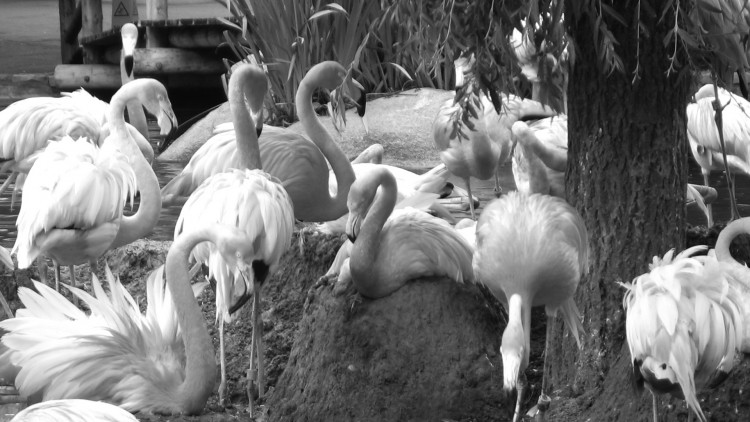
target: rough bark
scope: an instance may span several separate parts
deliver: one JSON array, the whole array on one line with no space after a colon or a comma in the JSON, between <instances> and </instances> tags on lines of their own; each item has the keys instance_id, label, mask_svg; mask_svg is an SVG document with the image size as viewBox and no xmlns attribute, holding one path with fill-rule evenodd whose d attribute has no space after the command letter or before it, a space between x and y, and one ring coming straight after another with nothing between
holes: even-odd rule
<instances>
[{"instance_id":1,"label":"rough bark","mask_svg":"<svg viewBox=\"0 0 750 422\"><path fill-rule=\"evenodd\" d=\"M684 244L685 212L684 200L687 177L687 144L685 130L685 110L689 79L666 74L670 50L661 43L672 20L668 15L660 22L643 12L639 17L651 33L650 39L641 35L639 43L634 30L609 19L608 25L619 43L617 50L624 63L625 73L602 74L589 17L568 20L568 29L576 45L575 65L571 72L568 96L569 120L569 158L566 179L566 197L583 216L588 230L590 249L588 273L579 284L576 300L584 318L583 348L579 351L568 335L563 334L562 323L557 323L550 344L554 346L549 355L551 388L559 396L583 396L595 401L597 395L618 395L612 406L623 405L633 399L632 394L619 394L629 382L629 357L624 330L625 317L622 306L623 289L616 282L626 282L646 271L653 255L661 255L671 248L682 249ZM612 7L628 20L636 15L638 2L612 2ZM633 71L639 65L642 77L633 83ZM604 381L615 375L620 382ZM568 0L565 8L573 7L573 1ZM607 387L617 388L618 392L606 391ZM653 4L658 11L662 6Z\"/></svg>"}]
</instances>

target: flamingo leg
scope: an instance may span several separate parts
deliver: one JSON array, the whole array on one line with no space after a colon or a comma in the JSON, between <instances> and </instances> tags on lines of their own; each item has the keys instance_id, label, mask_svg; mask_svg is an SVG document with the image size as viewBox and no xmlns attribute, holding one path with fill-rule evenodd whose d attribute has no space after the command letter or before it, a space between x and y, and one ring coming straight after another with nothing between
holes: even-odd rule
<instances>
[{"instance_id":1,"label":"flamingo leg","mask_svg":"<svg viewBox=\"0 0 750 422\"><path fill-rule=\"evenodd\" d=\"M44 256L40 254L37 258L37 264L40 282L41 282L46 285L47 285L47 267L46 260ZM59 291L59 286L56 286L57 291Z\"/></svg>"},{"instance_id":2,"label":"flamingo leg","mask_svg":"<svg viewBox=\"0 0 750 422\"><path fill-rule=\"evenodd\" d=\"M517 399L515 408L514 413L513 422L519 422L521 419L521 405L527 389L527 382L525 374L521 373L518 377L517 386L516 384L517 394Z\"/></svg>"},{"instance_id":3,"label":"flamingo leg","mask_svg":"<svg viewBox=\"0 0 750 422\"><path fill-rule=\"evenodd\" d=\"M712 227L713 225L712 204L706 204L706 205L708 212L708 228ZM704 181L704 186L709 187L709 172L702 170L703 177Z\"/></svg>"},{"instance_id":4,"label":"flamingo leg","mask_svg":"<svg viewBox=\"0 0 750 422\"><path fill-rule=\"evenodd\" d=\"M53 262L54 271L55 277L55 287L57 292L59 292L60 278L61 280L60 266L55 262Z\"/></svg>"},{"instance_id":5,"label":"flamingo leg","mask_svg":"<svg viewBox=\"0 0 750 422\"><path fill-rule=\"evenodd\" d=\"M470 177L466 179L467 191L470 210L472 220L476 220L476 217L474 208L473 197L471 189L470 181Z\"/></svg>"},{"instance_id":6,"label":"flamingo leg","mask_svg":"<svg viewBox=\"0 0 750 422\"><path fill-rule=\"evenodd\" d=\"M254 412L255 397L256 397L255 383L257 375L257 372L254 367L256 360L255 356L256 348L256 331L255 327L256 301L254 298L253 302L251 319L253 323L253 330L251 338L250 353L250 364L247 371L247 394L249 402L248 411L251 417L253 416Z\"/></svg>"},{"instance_id":7,"label":"flamingo leg","mask_svg":"<svg viewBox=\"0 0 750 422\"><path fill-rule=\"evenodd\" d=\"M544 354L543 375L541 392L538 400L537 407L538 411L536 419L538 422L545 421L545 415L550 405L551 399L546 393L547 387L547 382L548 368L547 361L549 350L549 344L555 317L552 315L547 315L546 337L545 344Z\"/></svg>"},{"instance_id":8,"label":"flamingo leg","mask_svg":"<svg viewBox=\"0 0 750 422\"><path fill-rule=\"evenodd\" d=\"M259 282L255 281L254 286L254 300L256 303L253 309L255 311L253 327L253 334L257 332L256 349L258 364L257 363L258 373L259 397L263 397L264 393L264 368L263 364L264 356L264 348L262 338L262 333L261 306L260 295L261 297L261 286Z\"/></svg>"},{"instance_id":9,"label":"flamingo leg","mask_svg":"<svg viewBox=\"0 0 750 422\"><path fill-rule=\"evenodd\" d=\"M224 322L223 317L219 317L219 329L220 351L220 371L221 379L218 391L219 398L219 402L221 406L226 406L226 365L225 356L224 333Z\"/></svg>"},{"instance_id":10,"label":"flamingo leg","mask_svg":"<svg viewBox=\"0 0 750 422\"><path fill-rule=\"evenodd\" d=\"M13 318L13 315L8 303L5 298L3 294L0 292L0 303L5 312L8 316L8 318Z\"/></svg>"},{"instance_id":11,"label":"flamingo leg","mask_svg":"<svg viewBox=\"0 0 750 422\"><path fill-rule=\"evenodd\" d=\"M17 173L15 172L11 172L5 182L1 185L0 186L0 195L2 195L13 181L16 177Z\"/></svg>"},{"instance_id":12,"label":"flamingo leg","mask_svg":"<svg viewBox=\"0 0 750 422\"><path fill-rule=\"evenodd\" d=\"M657 398L655 394L651 390L652 398L653 416L654 422L658 422L657 403Z\"/></svg>"}]
</instances>

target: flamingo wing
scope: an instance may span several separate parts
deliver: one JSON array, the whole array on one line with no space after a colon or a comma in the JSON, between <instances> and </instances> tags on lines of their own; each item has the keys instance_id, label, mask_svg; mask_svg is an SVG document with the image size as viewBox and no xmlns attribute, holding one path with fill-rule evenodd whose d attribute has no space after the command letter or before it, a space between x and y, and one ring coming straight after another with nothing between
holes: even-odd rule
<instances>
[{"instance_id":1,"label":"flamingo wing","mask_svg":"<svg viewBox=\"0 0 750 422\"><path fill-rule=\"evenodd\" d=\"M380 280L403 281L426 276L445 276L462 283L473 281L474 276L471 264L473 249L461 235L446 221L432 216L422 211L412 208L395 209L384 225L380 239L381 244L376 265L380 270L389 273Z\"/></svg>"},{"instance_id":2,"label":"flamingo wing","mask_svg":"<svg viewBox=\"0 0 750 422\"><path fill-rule=\"evenodd\" d=\"M169 389L182 383L185 362L184 351L168 291L156 297L154 292L165 289L161 269L154 273L149 280L153 287L148 290L149 310L154 306L161 308L160 319L148 315L144 317L133 298L107 268L110 297L105 292L95 275L92 280L93 296L77 288L65 286L85 303L91 311L87 316L59 293L41 283L34 281L36 291L23 287L19 288L19 296L25 308L19 310L16 317L0 322L0 327L9 332L2 339L4 352L1 358L20 368L16 378L16 385L22 394L29 395L41 392L44 400L81 398L92 400L105 400L131 411L145 411L158 410L158 403L168 402Z\"/></svg>"}]
</instances>

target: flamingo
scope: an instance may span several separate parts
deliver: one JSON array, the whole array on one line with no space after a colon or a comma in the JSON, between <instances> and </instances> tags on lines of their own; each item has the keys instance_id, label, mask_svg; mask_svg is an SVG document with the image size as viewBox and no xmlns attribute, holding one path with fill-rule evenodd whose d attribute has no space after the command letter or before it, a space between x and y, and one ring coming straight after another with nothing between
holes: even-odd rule
<instances>
[{"instance_id":1,"label":"flamingo","mask_svg":"<svg viewBox=\"0 0 750 422\"><path fill-rule=\"evenodd\" d=\"M121 422L137 422L138 420L129 412L119 407L104 402L76 399L70 399L68 400L52 400L35 404L24 409L13 417L10 422L27 422L58 421L63 420L71 422L87 422L98 421Z\"/></svg>"},{"instance_id":2,"label":"flamingo","mask_svg":"<svg viewBox=\"0 0 750 422\"><path fill-rule=\"evenodd\" d=\"M345 82L346 72L342 65L332 61L326 61L313 66L302 80L296 94L297 111L303 126L310 140L291 131L277 128L268 128L259 139L261 158L266 171L280 180L294 203L295 218L304 221L318 222L334 220L346 212L346 199L349 188L355 177L351 164L317 117L312 107L312 94L315 88L333 89ZM234 133L230 131L224 131L209 139L193 156L183 171L161 190L165 203L177 202L192 192L209 176L226 170L239 167L240 157ZM328 186L328 159L340 185L336 195L331 197ZM364 96L361 96L359 110L364 114ZM350 87L351 92L358 92L358 88Z\"/></svg>"},{"instance_id":3,"label":"flamingo","mask_svg":"<svg viewBox=\"0 0 750 422\"><path fill-rule=\"evenodd\" d=\"M706 246L694 246L674 256L674 250L667 252L663 258L654 257L649 272L635 278L632 283L622 285L628 290L622 302L627 314L626 333L633 365L633 372L638 388L645 386L652 392L654 422L658 420L656 394L667 393L685 400L689 409L702 421L706 421L695 393L703 387L713 388L724 380L733 368L744 330L739 296L732 292L731 273L726 270L724 263L712 256L693 256L706 250ZM728 248L727 235L720 238Z\"/></svg>"},{"instance_id":4,"label":"flamingo","mask_svg":"<svg viewBox=\"0 0 750 422\"><path fill-rule=\"evenodd\" d=\"M723 158L717 127L714 121L715 111L713 107L714 95L714 85L706 84L697 91L694 97L696 101L687 105L687 132L691 150L694 158L701 168L705 186L709 186L709 176L712 171L725 171L725 162ZM738 217L734 191L734 174L741 173L750 174L750 102L719 87L719 98L722 108L724 147L731 188L730 197L732 204L732 220ZM709 204L709 226L713 225L712 209Z\"/></svg>"},{"instance_id":5,"label":"flamingo","mask_svg":"<svg viewBox=\"0 0 750 422\"><path fill-rule=\"evenodd\" d=\"M250 295L254 295L252 351L257 349L259 395L263 395L263 369L262 326L259 320L261 286L269 274L274 273L283 254L290 247L294 223L294 210L291 198L277 179L261 170L262 155L259 150L254 121L245 105L245 97L251 107L261 107L267 88L267 80L262 69L254 65L244 65L235 70L229 84L228 91L230 108L233 118L239 168L212 175L194 191L183 207L175 227L175 237L194 226L210 222L232 224L247 233L252 242L253 252L250 256L253 271L249 279L242 278L214 247L200 244L192 253L193 260L208 265L210 276L216 279L216 308L220 337L221 382L219 389L220 400L223 405L226 388L226 378L224 344L224 322L231 322L231 316L245 301ZM252 375L253 361L247 374ZM250 393L250 410L253 401Z\"/></svg>"},{"instance_id":6,"label":"flamingo","mask_svg":"<svg viewBox=\"0 0 750 422\"><path fill-rule=\"evenodd\" d=\"M454 129L454 115L459 112L459 105L449 100L441 107L433 124L433 139L440 153L441 160L452 173L466 181L468 195L472 199L470 177L485 180L495 176L496 193L500 194L499 178L497 171L498 167L506 162L510 156L512 149L511 127L514 122L534 116L539 117L551 116L557 114L551 109L536 101L520 98L510 94L502 94L503 110L498 114L487 97L483 95L476 103L480 117L471 120L474 129L466 131L466 135L462 135ZM476 219L473 201L469 201L472 218Z\"/></svg>"},{"instance_id":7,"label":"flamingo","mask_svg":"<svg viewBox=\"0 0 750 422\"><path fill-rule=\"evenodd\" d=\"M0 321L0 327L8 332L2 338L3 352L0 356L0 362L9 362L18 369L15 384L20 394L27 397L40 394L42 400L71 399L102 400L121 407L130 412L199 415L213 390L216 376L214 349L200 308L194 296L187 267L189 255L193 247L205 241L214 243L223 257L235 270L247 277L251 277L254 242L244 231L227 225L207 224L183 233L172 243L163 266L152 272L146 284L148 305L145 315L141 313L136 302L107 267L108 297L97 278L92 278L94 296L74 287L66 287L86 304L92 313L87 315L54 290L34 280L34 289L19 287L19 296L25 308L19 309L15 318Z\"/></svg>"},{"instance_id":8,"label":"flamingo","mask_svg":"<svg viewBox=\"0 0 750 422\"><path fill-rule=\"evenodd\" d=\"M127 127L123 117L125 105L131 101L139 101L148 111L156 116L163 133L177 124L164 86L154 79L140 79L127 83L113 96L108 112L109 133L101 148L90 146L73 146L70 140L63 147L56 145L43 151L30 171L17 221L18 235L13 250L17 255L19 268L27 268L33 260L43 255L50 256L57 264L70 266L94 261L107 250L129 243L148 234L157 223L161 208L158 180L153 170L137 147L134 136L141 137L138 132ZM122 212L127 192L134 192L135 187L140 191L141 201L137 212L131 216L123 216ZM126 168L131 168L137 186L133 186L131 178ZM55 275L59 284L59 269Z\"/></svg>"},{"instance_id":9,"label":"flamingo","mask_svg":"<svg viewBox=\"0 0 750 422\"><path fill-rule=\"evenodd\" d=\"M512 192L489 203L481 214L476 226L476 247L473 260L474 273L477 280L487 286L508 310L508 323L503 333L501 351L503 362L504 387L506 391L516 388L518 392L513 422L520 419L520 408L526 387L525 370L529 363L531 306L544 305L547 316L547 331L545 351L545 367L550 335L558 310L580 347L580 334L583 330L580 315L573 299L579 280L587 270L588 250L587 232L582 218L575 209L562 199L547 195ZM538 407L543 413L549 404L549 398L546 394L546 377L544 377Z\"/></svg>"},{"instance_id":10,"label":"flamingo","mask_svg":"<svg viewBox=\"0 0 750 422\"><path fill-rule=\"evenodd\" d=\"M553 195L561 198L565 198L565 173L567 162L568 139L567 134L567 115L559 115L558 116L545 118L528 124L524 122L515 122L511 129L516 145L513 155L513 163L512 170L517 190L526 193L539 193Z\"/></svg>"},{"instance_id":11,"label":"flamingo","mask_svg":"<svg viewBox=\"0 0 750 422\"><path fill-rule=\"evenodd\" d=\"M342 266L342 273L349 274L355 287L361 295L371 298L379 298L391 294L412 279L430 276L446 276L459 282L472 281L471 248L453 229L448 222L412 208L405 208L394 211L397 195L396 179L387 168L378 167L360 176L351 187L348 199L349 216L346 225L346 232L351 244L349 261Z\"/></svg>"}]
</instances>

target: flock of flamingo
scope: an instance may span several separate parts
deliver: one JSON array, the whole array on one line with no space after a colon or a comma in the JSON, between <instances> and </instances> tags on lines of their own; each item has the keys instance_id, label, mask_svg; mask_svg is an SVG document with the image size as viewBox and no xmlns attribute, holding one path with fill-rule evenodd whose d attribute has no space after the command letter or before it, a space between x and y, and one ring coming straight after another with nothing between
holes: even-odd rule
<instances>
[{"instance_id":1,"label":"flock of flamingo","mask_svg":"<svg viewBox=\"0 0 750 422\"><path fill-rule=\"evenodd\" d=\"M3 172L10 172L3 190L15 179L14 192L22 192L17 237L11 252L0 248L0 259L6 266L27 268L37 261L41 280L17 291L23 307L0 323L0 378L14 383L21 395L36 403L15 416L14 421L66 418L93 420L103 414L120 421L136 420L131 413L200 414L215 389L217 370L215 351L191 284L190 264L205 264L216 283L216 315L220 336L219 402L227 401L223 325L252 296L254 325L247 387L251 413L256 395L264 395L263 344L258 322L262 285L276 272L282 255L289 249L296 220L319 223L314 230L348 235L327 275L335 280L334 293L352 284L361 295L375 300L393 293L411 279L439 275L461 283L476 282L487 286L509 313L501 344L504 390L518 390L513 420L520 421L529 362L532 306L545 306L548 342L558 312L580 346L587 334L574 298L579 282L588 270L589 239L583 218L565 199L564 174L567 164L567 117L534 100L503 93L503 108L498 114L486 98L476 99L480 111L466 137L455 134L449 116L456 110L452 100L443 105L433 124L433 136L442 164L422 176L376 162L350 162L313 112L312 97L314 89L343 89L364 115L364 93L338 62L323 62L311 67L297 91L296 107L307 136L263 124L263 101L269 86L263 69L246 63L234 69L227 87L232 123L216 130L178 176L161 189L150 163L153 155L143 124L143 108L156 118L162 134L174 129L177 123L164 85L150 78L127 81L107 104L81 90L61 97L21 100L0 112L0 154ZM636 381L654 394L654 419L658 420L656 394L666 393L683 399L701 422L707 420L695 396L701 388L715 386L725 379L743 352L750 352L750 306L744 298L750 291L750 270L732 259L728 245L737 234L750 232L750 219L738 219L722 230L714 251L701 246L655 258L648 272L623 285L628 338ZM104 252L146 236L157 225L163 202L184 204L165 263L148 277L145 315L111 270L105 268L108 294L92 269ZM718 99L725 108L725 144L730 170L750 173L747 145L740 142L746 101L714 86L701 88L688 108L688 133L694 155L706 173L724 169L710 102ZM497 178L498 167L511 160L517 190L497 195L476 218L469 180ZM438 200L451 173L466 181L472 218L456 222ZM74 279L63 285L88 313L60 293L60 267L91 263L91 294L78 287ZM133 25L123 27L123 78L132 78ZM543 420L550 403L545 376L536 409ZM46 286L47 258L55 263L55 289ZM689 197L708 211L698 186L688 186ZM133 216L125 216L122 209L139 194L141 203ZM526 44L516 54L534 54ZM125 122L125 108L133 125Z\"/></svg>"}]
</instances>

